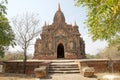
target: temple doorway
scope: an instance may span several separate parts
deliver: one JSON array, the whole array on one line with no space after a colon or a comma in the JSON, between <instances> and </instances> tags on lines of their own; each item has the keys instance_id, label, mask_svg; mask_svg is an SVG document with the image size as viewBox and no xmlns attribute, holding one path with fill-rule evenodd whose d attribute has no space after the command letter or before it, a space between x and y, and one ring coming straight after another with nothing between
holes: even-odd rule
<instances>
[{"instance_id":1,"label":"temple doorway","mask_svg":"<svg viewBox=\"0 0 120 80\"><path fill-rule=\"evenodd\" d=\"M60 43L57 48L57 58L64 58L64 48L63 44Z\"/></svg>"}]
</instances>

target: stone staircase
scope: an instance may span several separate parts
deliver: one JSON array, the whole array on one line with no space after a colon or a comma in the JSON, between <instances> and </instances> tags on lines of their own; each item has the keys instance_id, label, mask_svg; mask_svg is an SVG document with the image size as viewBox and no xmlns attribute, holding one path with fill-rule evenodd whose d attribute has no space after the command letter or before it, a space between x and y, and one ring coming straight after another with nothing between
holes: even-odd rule
<instances>
[{"instance_id":1,"label":"stone staircase","mask_svg":"<svg viewBox=\"0 0 120 80\"><path fill-rule=\"evenodd\" d=\"M69 60L55 60L57 61L52 61L49 68L49 73L62 73L69 74L72 73L70 74L75 73L80 73L80 71L78 67L78 64L73 61Z\"/></svg>"}]
</instances>

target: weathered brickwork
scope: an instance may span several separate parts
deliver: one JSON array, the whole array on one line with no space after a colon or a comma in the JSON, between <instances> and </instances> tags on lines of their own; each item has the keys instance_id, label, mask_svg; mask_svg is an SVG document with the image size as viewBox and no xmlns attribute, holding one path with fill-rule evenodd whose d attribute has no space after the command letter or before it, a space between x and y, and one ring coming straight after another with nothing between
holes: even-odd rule
<instances>
[{"instance_id":1,"label":"weathered brickwork","mask_svg":"<svg viewBox=\"0 0 120 80\"><path fill-rule=\"evenodd\" d=\"M100 72L120 72L120 60L111 60L113 61L105 60L101 60L97 59L99 60L90 60L82 61L78 62L81 64L79 65L81 70L83 69L81 68L88 67L92 67L96 70L94 71L97 72L97 73Z\"/></svg>"},{"instance_id":2,"label":"weathered brickwork","mask_svg":"<svg viewBox=\"0 0 120 80\"><path fill-rule=\"evenodd\" d=\"M23 62L19 61L21 62L15 61L11 62L4 62L4 72L7 73L23 73ZM46 66L48 70L49 68L49 64L51 63L47 62L34 62L30 61L32 62L27 62L26 67L26 72L25 70L26 74L34 74L34 69L37 68L41 67L42 66Z\"/></svg>"},{"instance_id":3,"label":"weathered brickwork","mask_svg":"<svg viewBox=\"0 0 120 80\"><path fill-rule=\"evenodd\" d=\"M85 58L85 43L83 39L83 38L79 37L82 35L79 33L78 26L76 23L76 21L74 25L67 24L65 21L65 18L63 12L61 11L60 4L57 11L58 12L56 12L54 17L53 22L51 25L47 25L46 22L44 26L43 27L41 35L40 33L41 39L39 37L36 41L35 46L34 59L54 59L61 58L68 59L72 59Z\"/></svg>"},{"instance_id":4,"label":"weathered brickwork","mask_svg":"<svg viewBox=\"0 0 120 80\"><path fill-rule=\"evenodd\" d=\"M86 60L80 60L76 61L79 63L79 69L81 70L85 67L93 67L95 69L95 73L101 73L108 72L112 72L112 68L111 65L108 65L112 63L109 63L109 60L92 60L88 59ZM2 70L6 73L23 73L23 62L21 61L7 61L2 63L4 66L4 70ZM47 68L47 70L49 70L49 66L51 61L47 62L49 61L45 62L47 61L29 61L28 63L27 61L26 74L34 74L34 70L35 68L39 68L41 66L46 66ZM120 72L120 60L114 60L112 61L113 63L113 72Z\"/></svg>"}]
</instances>

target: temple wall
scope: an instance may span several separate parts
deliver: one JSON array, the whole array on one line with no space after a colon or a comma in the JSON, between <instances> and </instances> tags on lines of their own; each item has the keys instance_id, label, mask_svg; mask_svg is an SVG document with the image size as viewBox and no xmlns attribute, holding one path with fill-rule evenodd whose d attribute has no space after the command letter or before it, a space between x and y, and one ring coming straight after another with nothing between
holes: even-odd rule
<instances>
[{"instance_id":1,"label":"temple wall","mask_svg":"<svg viewBox=\"0 0 120 80\"><path fill-rule=\"evenodd\" d=\"M4 68L4 72L7 73L23 73L23 62L13 61L15 62L4 62L4 66L3 64ZM34 74L34 69L39 67L42 66L49 66L49 63L45 62L27 62L26 65L26 72L25 70L26 74Z\"/></svg>"},{"instance_id":2,"label":"temple wall","mask_svg":"<svg viewBox=\"0 0 120 80\"><path fill-rule=\"evenodd\" d=\"M94 67L95 71L95 73L101 73L108 72L112 72L112 67L110 66L111 67L107 66L111 63L110 62L109 60L104 60L100 59L102 60L96 59L97 60L85 59L81 60L83 59L79 60L75 60L79 65L81 71L84 67L88 67L86 66L90 67ZM6 73L22 73L23 71L23 62L21 61L14 61L10 62L7 61L2 63L4 70L2 70ZM35 60L27 62L26 67L27 65L26 70L26 74L34 74L34 69L40 67L41 66L45 66L49 67L50 63L50 60L48 61L49 60L45 61L46 60L34 61ZM120 72L120 60L114 60L112 61L113 63L113 72Z\"/></svg>"},{"instance_id":3,"label":"temple wall","mask_svg":"<svg viewBox=\"0 0 120 80\"><path fill-rule=\"evenodd\" d=\"M109 72L120 72L120 60L111 60L113 61L107 60L98 60L100 59L96 60L98 59L94 60L90 60L89 59L85 60L79 61L79 65L81 70L85 67L88 67L86 66L90 67L94 67L96 73L100 73ZM113 66L112 67L112 65L113 65Z\"/></svg>"}]
</instances>

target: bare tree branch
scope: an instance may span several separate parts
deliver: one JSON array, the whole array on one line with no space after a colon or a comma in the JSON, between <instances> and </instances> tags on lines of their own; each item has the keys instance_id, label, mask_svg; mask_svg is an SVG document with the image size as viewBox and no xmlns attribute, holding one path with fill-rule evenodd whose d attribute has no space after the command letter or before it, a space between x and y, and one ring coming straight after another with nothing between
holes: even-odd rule
<instances>
[{"instance_id":1,"label":"bare tree branch","mask_svg":"<svg viewBox=\"0 0 120 80\"><path fill-rule=\"evenodd\" d=\"M26 13L20 16L17 16L12 19L13 25L15 30L14 31L16 35L15 37L17 38L15 39L17 44L20 45L24 52L24 60L26 66L27 55L26 57L27 53L27 50L31 43L34 38L38 36L38 34L40 34L39 20L38 15L34 15L36 14L26 12ZM25 65L24 67L24 74L25 72Z\"/></svg>"}]
</instances>

